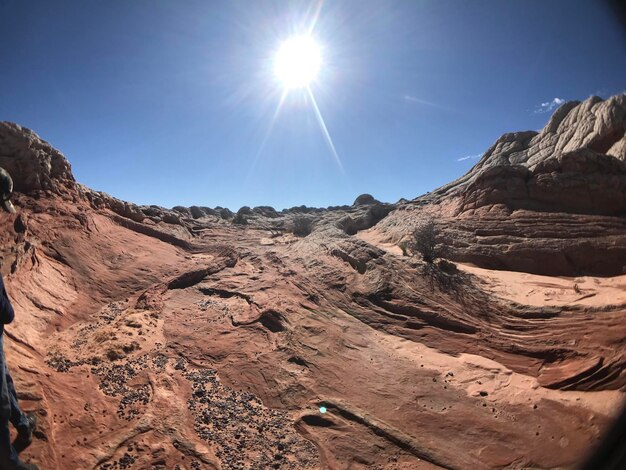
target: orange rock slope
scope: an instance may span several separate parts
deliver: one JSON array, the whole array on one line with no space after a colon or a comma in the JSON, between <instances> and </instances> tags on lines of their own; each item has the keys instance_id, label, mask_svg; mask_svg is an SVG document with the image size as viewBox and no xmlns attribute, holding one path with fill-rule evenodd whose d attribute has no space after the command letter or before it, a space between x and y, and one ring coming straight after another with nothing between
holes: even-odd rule
<instances>
[{"instance_id":1,"label":"orange rock slope","mask_svg":"<svg viewBox=\"0 0 626 470\"><path fill-rule=\"evenodd\" d=\"M64 157L30 131L12 124L0 124L0 164L15 174L26 170L37 174L16 177L18 215L2 214L2 269L18 318L5 329L5 348L24 408L39 413L40 430L24 457L46 469L214 469L404 469L575 468L602 435L622 404L626 382L626 307L623 296L600 295L603 288L624 289L621 278L594 283L593 277L525 278L535 292L526 303L518 274L489 270L489 250L510 255L521 245L532 261L534 243L526 243L522 224L499 245L493 237L486 252L475 229L482 221L457 208L466 193L390 206L364 196L355 205L320 210L301 207L277 213L269 208L243 208L234 224L232 212L219 208L165 208L131 205L76 184ZM428 266L416 258L403 256L396 243L406 238L415 222L434 209L457 206L441 219L445 236L457 231L481 268L468 266L459 271ZM564 220L584 230L593 216L610 219L610 239L597 233L585 242L592 255L624 242L623 215L565 211L559 220L555 207L519 208L500 203L472 208L476 216L507 210L545 223ZM534 232L527 237L543 249L560 238L557 222L549 234ZM598 274L571 260L566 269L582 271L575 276ZM294 228L305 226L312 233L294 237ZM564 293L570 284L583 292L580 296ZM559 285L561 294L537 294L537 289L554 290ZM493 229L499 217L485 217ZM583 297L594 288L595 302Z\"/></svg>"}]
</instances>

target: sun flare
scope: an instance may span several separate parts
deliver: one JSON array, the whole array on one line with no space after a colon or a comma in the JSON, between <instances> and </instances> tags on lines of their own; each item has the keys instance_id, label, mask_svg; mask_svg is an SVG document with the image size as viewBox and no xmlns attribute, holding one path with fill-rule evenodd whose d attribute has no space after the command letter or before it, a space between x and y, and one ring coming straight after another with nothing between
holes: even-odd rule
<instances>
[{"instance_id":1,"label":"sun flare","mask_svg":"<svg viewBox=\"0 0 626 470\"><path fill-rule=\"evenodd\" d=\"M275 56L274 63L274 72L275 76L285 89L294 89L307 87L318 75L321 64L321 59L320 48L313 38L307 35L291 37L281 44Z\"/></svg>"}]
</instances>

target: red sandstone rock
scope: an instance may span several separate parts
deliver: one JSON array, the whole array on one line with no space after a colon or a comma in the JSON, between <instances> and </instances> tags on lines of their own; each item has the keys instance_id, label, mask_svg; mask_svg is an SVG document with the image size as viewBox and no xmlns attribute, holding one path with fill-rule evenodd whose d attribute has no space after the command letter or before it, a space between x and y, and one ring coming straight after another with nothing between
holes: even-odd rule
<instances>
[{"instance_id":1,"label":"red sandstone rock","mask_svg":"<svg viewBox=\"0 0 626 470\"><path fill-rule=\"evenodd\" d=\"M444 229L444 238L450 247L449 254L452 259L491 268L516 270L549 275L577 275L588 274L610 276L621 274L626 266L626 236L624 215L626 211L626 95L618 95L604 101L594 96L585 101L564 103L555 113L542 131L505 134L487 151L477 165L456 181L412 201L401 205L376 228L389 241L397 242L410 236L412 229L422 218L436 215Z\"/></svg>"},{"instance_id":2,"label":"red sandstone rock","mask_svg":"<svg viewBox=\"0 0 626 470\"><path fill-rule=\"evenodd\" d=\"M347 234L345 219L355 231L377 223L368 204L319 211L302 207L276 214L268 209L252 210L245 227L203 210L197 218L179 207L176 224L166 222L167 209L130 205L75 184L61 155L22 129L31 150L12 153L13 168L35 168L39 160L68 171L47 171L20 179L24 193L15 195L19 214L0 213L2 268L16 311L16 322L6 328L5 347L24 408L38 412L41 431L25 455L47 469L86 468L384 468L388 469L573 467L600 437L620 405L626 383L626 309L625 305L538 307L516 304L491 296L476 277L452 270L440 271ZM478 170L460 182L398 208L371 229L383 241L398 241L420 217L437 210L447 242L455 248L455 256L495 267L514 267L521 270L617 270L625 245L625 221L594 204L579 212L510 208L510 200L525 202L528 175L552 175L541 191L570 184L563 175L590 172L602 179L616 172L618 189L624 148L613 121L623 116L623 98L602 103L595 100L561 107L541 135L521 134L503 138L483 159ZM300 238L286 232L302 211L314 219L312 234ZM541 204L561 204L559 196L537 192ZM484 163L502 159L507 151L517 154L514 165ZM562 152L548 168L554 148ZM535 156L550 147L545 160ZM497 183L513 179L517 186ZM10 134L20 129L6 124Z\"/></svg>"}]
</instances>

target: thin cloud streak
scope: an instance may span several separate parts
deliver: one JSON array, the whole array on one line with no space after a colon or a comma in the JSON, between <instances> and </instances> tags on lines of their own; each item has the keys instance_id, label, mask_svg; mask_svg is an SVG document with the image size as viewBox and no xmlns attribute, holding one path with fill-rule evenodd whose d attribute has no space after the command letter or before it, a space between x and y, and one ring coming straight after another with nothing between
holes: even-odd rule
<instances>
[{"instance_id":1,"label":"thin cloud streak","mask_svg":"<svg viewBox=\"0 0 626 470\"><path fill-rule=\"evenodd\" d=\"M403 96L403 99L408 102L426 105L442 109L443 107L435 103L412 96L407 94Z\"/></svg>"},{"instance_id":2,"label":"thin cloud streak","mask_svg":"<svg viewBox=\"0 0 626 470\"><path fill-rule=\"evenodd\" d=\"M536 106L534 113L537 114L546 113L551 111L565 102L565 100L561 98L555 97L550 101L544 102Z\"/></svg>"},{"instance_id":3,"label":"thin cloud streak","mask_svg":"<svg viewBox=\"0 0 626 470\"><path fill-rule=\"evenodd\" d=\"M459 158L455 161L459 162L471 159L476 159L481 157L483 155L481 154L477 154L475 155L469 155L462 157Z\"/></svg>"}]
</instances>

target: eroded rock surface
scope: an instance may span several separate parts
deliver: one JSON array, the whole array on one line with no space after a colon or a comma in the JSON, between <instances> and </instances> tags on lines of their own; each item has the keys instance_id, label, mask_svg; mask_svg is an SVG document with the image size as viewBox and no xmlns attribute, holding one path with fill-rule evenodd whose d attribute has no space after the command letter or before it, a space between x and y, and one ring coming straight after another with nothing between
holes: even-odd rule
<instances>
[{"instance_id":1,"label":"eroded rock surface","mask_svg":"<svg viewBox=\"0 0 626 470\"><path fill-rule=\"evenodd\" d=\"M73 187L74 180L69 163L65 157L31 130L13 123L0 121L0 166L6 169L13 177L15 191L30 192L36 190L63 190L66 186Z\"/></svg>"},{"instance_id":2,"label":"eroded rock surface","mask_svg":"<svg viewBox=\"0 0 626 470\"><path fill-rule=\"evenodd\" d=\"M618 257L625 235L623 218L602 211L550 212L508 207L504 202L470 207L468 189L477 177L416 200L392 207L365 196L356 205L322 209L299 207L279 212L267 207L247 208L245 225L233 224L233 213L221 208L136 206L84 188L64 172L34 177L33 181L49 181L53 188L32 187L14 197L19 214L0 213L2 269L18 319L6 328L5 349L25 409L37 411L41 425L36 440L24 455L46 468L302 469L571 468L595 445L621 405L626 384L626 306L622 304L526 305L495 296L478 277L443 261L433 267L403 255L396 244L424 214L438 212L449 244L472 260L503 267L526 248L520 269L536 270L538 256L564 256L547 262L577 269L589 262L592 271L611 248ZM609 124L593 125L592 151L621 165L621 139ZM615 116L620 111L591 99L588 104L564 106L577 116ZM310 217L310 233L291 234L295 218ZM543 163L529 155L523 166L531 173ZM588 258L578 258L576 243L586 243ZM557 131L569 118L567 114L551 124ZM538 136L526 136L527 146Z\"/></svg>"},{"instance_id":3,"label":"eroded rock surface","mask_svg":"<svg viewBox=\"0 0 626 470\"><path fill-rule=\"evenodd\" d=\"M491 268L516 270L551 275L576 275L589 274L611 276L622 274L626 265L626 236L624 231L626 207L626 95L618 95L606 100L592 97L582 102L567 102L557 109L544 129L538 133L533 131L505 134L485 153L477 165L461 178L428 194L403 204L377 228L382 238L395 243L410 236L412 229L421 218L436 217L444 231L443 238L451 248L450 256L456 260Z\"/></svg>"}]
</instances>

